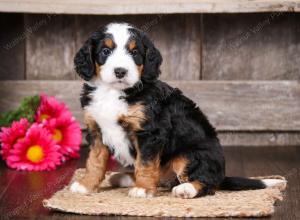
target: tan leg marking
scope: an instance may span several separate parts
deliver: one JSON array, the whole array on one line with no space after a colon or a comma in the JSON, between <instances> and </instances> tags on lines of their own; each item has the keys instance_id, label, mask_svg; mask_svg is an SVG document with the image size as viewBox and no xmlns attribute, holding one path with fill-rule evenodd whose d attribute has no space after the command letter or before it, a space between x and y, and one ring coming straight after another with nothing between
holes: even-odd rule
<instances>
[{"instance_id":1,"label":"tan leg marking","mask_svg":"<svg viewBox=\"0 0 300 220\"><path fill-rule=\"evenodd\" d=\"M172 195L176 197L187 198L193 198L197 196L205 186L206 185L197 180L191 181L189 181L189 177L188 177L186 169L188 165L188 161L186 158L182 157L178 157L171 161L173 171L175 172L180 183L178 186L173 187L172 191Z\"/></svg>"},{"instance_id":2,"label":"tan leg marking","mask_svg":"<svg viewBox=\"0 0 300 220\"><path fill-rule=\"evenodd\" d=\"M156 193L157 189L156 190L159 181L160 171L160 161L159 154L153 161L142 161L138 143L135 132L142 130L142 125L147 119L145 115L145 106L139 103L134 105L129 106L127 115L122 115L119 119L120 124L127 130L129 131L129 137L135 148L137 153L135 164L135 186L129 192L129 196L134 197L152 197Z\"/></svg>"},{"instance_id":3,"label":"tan leg marking","mask_svg":"<svg viewBox=\"0 0 300 220\"><path fill-rule=\"evenodd\" d=\"M105 175L107 168L107 164L109 157L110 154L108 148L104 145L97 139L95 142L94 146L92 146L89 155L88 159L86 163L86 173L84 177L80 180L78 182L82 185L87 188L88 191L96 191L105 177Z\"/></svg>"},{"instance_id":4,"label":"tan leg marking","mask_svg":"<svg viewBox=\"0 0 300 220\"><path fill-rule=\"evenodd\" d=\"M142 161L137 140L135 136L132 136L132 142L136 149L137 153L137 155L135 163L135 187L132 188L129 192L129 196L134 197L153 197L157 191L157 186L159 182L160 174L160 158L159 154L154 160L145 162L146 161Z\"/></svg>"},{"instance_id":5,"label":"tan leg marking","mask_svg":"<svg viewBox=\"0 0 300 220\"><path fill-rule=\"evenodd\" d=\"M194 187L198 193L199 192L205 187L205 186L206 185L197 180L190 182Z\"/></svg>"},{"instance_id":6,"label":"tan leg marking","mask_svg":"<svg viewBox=\"0 0 300 220\"><path fill-rule=\"evenodd\" d=\"M189 161L185 158L180 156L172 160L171 165L173 170L177 176L178 179L180 183L188 182L188 177L186 173L186 169L188 162Z\"/></svg>"},{"instance_id":7,"label":"tan leg marking","mask_svg":"<svg viewBox=\"0 0 300 220\"><path fill-rule=\"evenodd\" d=\"M94 132L95 138L94 142L89 153L89 156L86 163L86 172L83 178L74 183L71 187L71 190L75 192L80 192L84 193L87 192L96 191L100 185L100 184L105 177L107 166L108 161L110 154L108 148L102 142L102 138L100 133L97 129L96 122L92 120L91 115L85 114L85 121L90 131Z\"/></svg>"},{"instance_id":8,"label":"tan leg marking","mask_svg":"<svg viewBox=\"0 0 300 220\"><path fill-rule=\"evenodd\" d=\"M84 111L84 122L89 130L93 131L97 131L97 124L93 118L88 112Z\"/></svg>"},{"instance_id":9,"label":"tan leg marking","mask_svg":"<svg viewBox=\"0 0 300 220\"><path fill-rule=\"evenodd\" d=\"M145 188L147 193L155 194L156 192L157 185L159 181L160 171L160 162L159 157L158 157L152 161L149 161L145 163L140 160L139 155L138 157L135 166L135 171L136 187Z\"/></svg>"}]
</instances>

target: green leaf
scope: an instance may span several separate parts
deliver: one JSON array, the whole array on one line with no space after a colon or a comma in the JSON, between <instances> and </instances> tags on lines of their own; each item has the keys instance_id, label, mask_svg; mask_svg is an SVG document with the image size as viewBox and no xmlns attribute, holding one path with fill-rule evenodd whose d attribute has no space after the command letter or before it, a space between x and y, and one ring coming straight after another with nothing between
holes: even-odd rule
<instances>
[{"instance_id":1,"label":"green leaf","mask_svg":"<svg viewBox=\"0 0 300 220\"><path fill-rule=\"evenodd\" d=\"M0 127L9 127L13 121L18 121L22 118L27 118L30 123L34 123L34 117L39 106L40 106L41 98L39 95L34 95L36 96L32 96L26 97L22 100L20 105L16 110L12 110L8 112L0 113Z\"/></svg>"}]
</instances>

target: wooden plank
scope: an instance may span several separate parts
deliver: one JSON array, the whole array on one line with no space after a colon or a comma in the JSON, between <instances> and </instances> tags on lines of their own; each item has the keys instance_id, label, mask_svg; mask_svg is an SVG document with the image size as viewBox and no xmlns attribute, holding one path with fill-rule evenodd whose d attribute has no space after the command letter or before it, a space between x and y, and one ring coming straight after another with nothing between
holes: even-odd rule
<instances>
[{"instance_id":1,"label":"wooden plank","mask_svg":"<svg viewBox=\"0 0 300 220\"><path fill-rule=\"evenodd\" d=\"M205 81L201 82L171 82L173 86L181 88L186 95L194 100L208 116L217 129L223 131L288 131L299 130L300 126L300 98L300 87L299 82L295 81Z\"/></svg>"},{"instance_id":2,"label":"wooden plank","mask_svg":"<svg viewBox=\"0 0 300 220\"><path fill-rule=\"evenodd\" d=\"M222 146L225 147L276 147L274 146L283 147L290 147L294 146L299 147L300 145L300 131L292 132L286 132L276 131L270 132L258 131L254 132L244 131L218 131L218 137ZM82 144L88 145L86 138L86 129L83 129L83 133Z\"/></svg>"},{"instance_id":3,"label":"wooden plank","mask_svg":"<svg viewBox=\"0 0 300 220\"><path fill-rule=\"evenodd\" d=\"M11 173L6 171L8 170L3 169L6 165L4 161L0 160L0 201L1 201L4 195L8 189L10 185L11 185L16 176L16 173ZM1 207L0 209L0 214L1 212Z\"/></svg>"},{"instance_id":4,"label":"wooden plank","mask_svg":"<svg viewBox=\"0 0 300 220\"><path fill-rule=\"evenodd\" d=\"M26 36L24 30L24 22L22 14L0 14L0 47L1 45L0 52L0 80L19 80L24 79L25 73L25 62L24 64L25 56L24 58L25 50L25 38Z\"/></svg>"},{"instance_id":5,"label":"wooden plank","mask_svg":"<svg viewBox=\"0 0 300 220\"><path fill-rule=\"evenodd\" d=\"M219 133L218 131L218 136L223 147L224 146L251 147L274 146L285 146L283 147L290 146L300 146L300 132L283 132L279 131L271 132L248 132L246 131L242 132L238 131L236 132L232 132L220 131Z\"/></svg>"},{"instance_id":6,"label":"wooden plank","mask_svg":"<svg viewBox=\"0 0 300 220\"><path fill-rule=\"evenodd\" d=\"M296 81L201 81L197 82L181 81L169 81L170 84L183 90L184 94L195 101L207 115L214 126L220 131L300 131L300 84ZM0 100L0 112L5 111L18 105L19 101L23 96L36 94L42 92L44 92L50 95L54 95L59 99L64 100L78 119L82 121L82 113L79 106L79 95L82 81L0 81L0 93L2 97Z\"/></svg>"},{"instance_id":7,"label":"wooden plank","mask_svg":"<svg viewBox=\"0 0 300 220\"><path fill-rule=\"evenodd\" d=\"M161 78L171 80L196 80L200 78L200 47L201 43L200 20L200 15L150 15L146 16L139 15L135 16L76 16L76 47L78 51L90 34L99 28L99 26L105 25L111 22L116 21L128 22L140 28L149 34L149 35L161 52L164 60L161 68L162 72Z\"/></svg>"},{"instance_id":8,"label":"wooden plank","mask_svg":"<svg viewBox=\"0 0 300 220\"><path fill-rule=\"evenodd\" d=\"M66 0L64 1L56 0L0 0L0 11L5 12L17 12L40 13L80 14L145 14L168 13L216 13L253 12L287 11L300 11L300 4L299 0L243 0L232 0L228 1L218 0L154 0L150 1L128 0L119 1L117 0L104 0L100 1L96 0L91 0L87 1L83 0Z\"/></svg>"},{"instance_id":9,"label":"wooden plank","mask_svg":"<svg viewBox=\"0 0 300 220\"><path fill-rule=\"evenodd\" d=\"M57 97L57 99L62 101L66 103L66 104L72 112L75 118L79 120L82 124L83 118L79 100L81 87L81 82L71 81L40 81L36 80L31 81L30 80L26 81L0 81L0 91L1 95L0 104L1 102L0 112L4 112L17 107L23 97L43 93Z\"/></svg>"},{"instance_id":10,"label":"wooden plank","mask_svg":"<svg viewBox=\"0 0 300 220\"><path fill-rule=\"evenodd\" d=\"M171 15L169 16L164 16L159 24L153 31L149 32L150 37L153 39L156 46L161 52L163 58L161 79L166 80L196 80L200 79L201 52L201 24L200 15Z\"/></svg>"},{"instance_id":11,"label":"wooden plank","mask_svg":"<svg viewBox=\"0 0 300 220\"><path fill-rule=\"evenodd\" d=\"M203 15L204 30L203 45L203 70L202 75L204 80L300 80L300 59L295 54L300 54L300 42L299 38L300 22L300 14L294 13L290 14L286 13L269 13L267 14L250 14L246 16L229 14L209 15Z\"/></svg>"},{"instance_id":12,"label":"wooden plank","mask_svg":"<svg viewBox=\"0 0 300 220\"><path fill-rule=\"evenodd\" d=\"M49 80L56 79L75 79L75 74L73 70L73 59L75 52L75 38L74 30L75 20L74 16L48 15L25 15L25 24L26 28L30 33L26 39L26 69L26 79L45 79Z\"/></svg>"}]
</instances>

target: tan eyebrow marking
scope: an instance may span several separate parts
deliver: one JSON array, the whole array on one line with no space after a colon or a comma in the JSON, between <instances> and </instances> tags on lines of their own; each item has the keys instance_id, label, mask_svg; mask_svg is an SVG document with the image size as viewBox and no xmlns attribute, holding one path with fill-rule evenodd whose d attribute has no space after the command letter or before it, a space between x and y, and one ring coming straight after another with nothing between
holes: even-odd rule
<instances>
[{"instance_id":1,"label":"tan eyebrow marking","mask_svg":"<svg viewBox=\"0 0 300 220\"><path fill-rule=\"evenodd\" d=\"M107 38L104 40L104 45L111 49L113 48L113 44L114 44L112 40L113 39Z\"/></svg>"},{"instance_id":2,"label":"tan eyebrow marking","mask_svg":"<svg viewBox=\"0 0 300 220\"><path fill-rule=\"evenodd\" d=\"M128 44L128 48L130 51L136 48L136 41L135 40L131 40Z\"/></svg>"}]
</instances>

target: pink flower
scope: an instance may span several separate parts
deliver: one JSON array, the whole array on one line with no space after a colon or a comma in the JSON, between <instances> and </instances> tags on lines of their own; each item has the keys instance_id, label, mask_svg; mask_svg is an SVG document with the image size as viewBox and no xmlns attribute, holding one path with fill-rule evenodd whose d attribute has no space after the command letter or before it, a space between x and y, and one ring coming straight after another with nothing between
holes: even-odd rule
<instances>
[{"instance_id":1,"label":"pink flower","mask_svg":"<svg viewBox=\"0 0 300 220\"><path fill-rule=\"evenodd\" d=\"M45 127L49 130L52 135L52 139L60 146L59 152L65 156L73 158L78 158L79 154L80 146L82 138L81 132L80 125L74 118L71 118L66 115L62 115L61 117L55 119L51 119L43 123ZM68 158L63 158L66 159Z\"/></svg>"},{"instance_id":2,"label":"pink flower","mask_svg":"<svg viewBox=\"0 0 300 220\"><path fill-rule=\"evenodd\" d=\"M80 124L73 118L71 113L64 103L59 102L55 97L41 95L41 103L35 115L35 122L30 126L28 119L22 119L18 122L13 122L10 128L2 128L0 135L1 149L0 153L9 167L19 170L37 171L46 170L53 170L65 160L69 158L75 158L79 157L79 153L81 140L81 133Z\"/></svg>"},{"instance_id":3,"label":"pink flower","mask_svg":"<svg viewBox=\"0 0 300 220\"><path fill-rule=\"evenodd\" d=\"M25 118L23 118L19 121L14 121L9 128L4 128L6 127L1 128L0 136L1 148L1 149L0 153L5 161L7 157L8 157L10 149L12 148L15 143L24 138L24 137L29 126L29 123L27 119Z\"/></svg>"},{"instance_id":4,"label":"pink flower","mask_svg":"<svg viewBox=\"0 0 300 220\"><path fill-rule=\"evenodd\" d=\"M47 96L43 94L41 96L41 102L40 106L37 111L35 119L36 122L40 122L53 118L57 118L63 116L72 118L72 114L64 103L58 101L55 97L51 96Z\"/></svg>"},{"instance_id":5,"label":"pink flower","mask_svg":"<svg viewBox=\"0 0 300 220\"><path fill-rule=\"evenodd\" d=\"M63 155L63 160L68 159L68 157L75 158L79 158L79 152L81 140L81 131L79 123L73 118L71 113L64 103L59 102L56 98L51 96L41 95L41 104L37 112L36 117L36 122L42 122L43 126L49 130L52 135L52 139L54 140L56 144L60 146L59 152Z\"/></svg>"},{"instance_id":6,"label":"pink flower","mask_svg":"<svg viewBox=\"0 0 300 220\"><path fill-rule=\"evenodd\" d=\"M43 128L43 126L34 123L28 130L24 138L16 143L10 151L6 161L8 166L15 169L20 170L37 171L48 170L52 170L61 164L61 155L58 151L59 147L52 139L52 136L47 129Z\"/></svg>"},{"instance_id":7,"label":"pink flower","mask_svg":"<svg viewBox=\"0 0 300 220\"><path fill-rule=\"evenodd\" d=\"M59 102L55 97L43 95L42 96L41 104L37 112L36 117L36 122L42 122L45 127L49 130L52 135L53 140L60 146L60 152L64 155L63 159L67 159L67 157L78 158L79 156L79 152L81 140L81 132L79 123L73 118L71 113L64 103Z\"/></svg>"}]
</instances>

